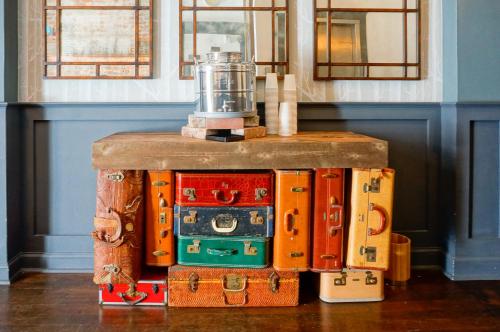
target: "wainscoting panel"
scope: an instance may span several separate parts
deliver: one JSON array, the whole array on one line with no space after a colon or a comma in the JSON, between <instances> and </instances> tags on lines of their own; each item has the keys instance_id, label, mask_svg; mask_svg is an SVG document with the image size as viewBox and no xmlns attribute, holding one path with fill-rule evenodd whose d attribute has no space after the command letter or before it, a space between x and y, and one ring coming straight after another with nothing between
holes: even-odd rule
<instances>
[{"instance_id":1,"label":"wainscoting panel","mask_svg":"<svg viewBox=\"0 0 500 332\"><path fill-rule=\"evenodd\" d=\"M18 104L23 119L24 161L23 174L25 185L23 201L25 207L24 238L22 252L11 265L27 269L51 271L90 271L92 267L92 243L89 234L92 229L92 220L95 209L95 171L91 166L91 145L93 141L116 132L129 131L178 131L194 108L192 103L147 104ZM390 165L397 169L395 212L395 229L411 237L413 241L413 264L417 266L440 266L439 238L437 232L437 204L438 198L437 175L439 171L440 104L312 104L304 103L299 106L299 125L301 130L350 130L386 139L390 142Z\"/></svg>"}]
</instances>

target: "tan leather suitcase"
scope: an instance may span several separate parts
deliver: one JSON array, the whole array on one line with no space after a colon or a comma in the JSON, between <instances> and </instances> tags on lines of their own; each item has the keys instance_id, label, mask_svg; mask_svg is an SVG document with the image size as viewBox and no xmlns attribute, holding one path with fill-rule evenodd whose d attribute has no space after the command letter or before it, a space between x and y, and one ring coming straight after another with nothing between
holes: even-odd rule
<instances>
[{"instance_id":1,"label":"tan leather suitcase","mask_svg":"<svg viewBox=\"0 0 500 332\"><path fill-rule=\"evenodd\" d=\"M341 272L325 273L321 273L320 280L320 299L325 302L331 303L354 302L367 302L382 301L384 298L384 281L383 272L379 271L357 270L349 270L345 269Z\"/></svg>"},{"instance_id":2,"label":"tan leather suitcase","mask_svg":"<svg viewBox=\"0 0 500 332\"><path fill-rule=\"evenodd\" d=\"M351 209L346 265L350 268L355 269L364 269L385 271L389 268L392 221L393 197L395 171L391 169L353 169L352 174Z\"/></svg>"},{"instance_id":3,"label":"tan leather suitcase","mask_svg":"<svg viewBox=\"0 0 500 332\"><path fill-rule=\"evenodd\" d=\"M189 267L176 265L168 269L168 305L174 307L268 307L297 306L299 302L299 273L293 272L279 272L271 268L257 269Z\"/></svg>"},{"instance_id":4,"label":"tan leather suitcase","mask_svg":"<svg viewBox=\"0 0 500 332\"><path fill-rule=\"evenodd\" d=\"M149 171L146 173L145 194L146 224L145 227L146 236L145 257L146 265L151 266L172 266L175 262L175 254L173 225L174 189L174 177L172 171Z\"/></svg>"},{"instance_id":5,"label":"tan leather suitcase","mask_svg":"<svg viewBox=\"0 0 500 332\"><path fill-rule=\"evenodd\" d=\"M143 171L107 170L99 170L97 178L97 190L96 215L94 219L95 231L91 234L94 240L94 277L93 281L97 284L130 284L138 281L141 275L143 235Z\"/></svg>"},{"instance_id":6,"label":"tan leather suitcase","mask_svg":"<svg viewBox=\"0 0 500 332\"><path fill-rule=\"evenodd\" d=\"M310 225L311 203L311 171L302 171L278 170L276 173L276 205L274 249L273 259L274 261L274 268L279 271L306 271L309 267L310 245Z\"/></svg>"}]
</instances>

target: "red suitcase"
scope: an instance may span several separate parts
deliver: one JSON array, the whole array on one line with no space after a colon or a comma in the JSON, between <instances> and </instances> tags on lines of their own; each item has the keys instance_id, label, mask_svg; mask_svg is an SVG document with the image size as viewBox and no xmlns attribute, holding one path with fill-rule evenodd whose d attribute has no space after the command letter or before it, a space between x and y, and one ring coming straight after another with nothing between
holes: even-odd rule
<instances>
[{"instance_id":1,"label":"red suitcase","mask_svg":"<svg viewBox=\"0 0 500 332\"><path fill-rule=\"evenodd\" d=\"M343 258L343 236L344 214L344 169L336 168L328 169L317 169L315 176L315 184L313 238L313 258L311 270L315 272L334 272L342 270Z\"/></svg>"},{"instance_id":2,"label":"red suitcase","mask_svg":"<svg viewBox=\"0 0 500 332\"><path fill-rule=\"evenodd\" d=\"M227 206L269 206L274 204L274 174L268 170L268 172L226 173L202 173L180 172L176 173L176 204L180 206L214 207Z\"/></svg>"},{"instance_id":3,"label":"red suitcase","mask_svg":"<svg viewBox=\"0 0 500 332\"><path fill-rule=\"evenodd\" d=\"M167 306L167 272L162 272L145 273L137 284L103 284L99 285L99 304L104 305L155 306Z\"/></svg>"}]
</instances>

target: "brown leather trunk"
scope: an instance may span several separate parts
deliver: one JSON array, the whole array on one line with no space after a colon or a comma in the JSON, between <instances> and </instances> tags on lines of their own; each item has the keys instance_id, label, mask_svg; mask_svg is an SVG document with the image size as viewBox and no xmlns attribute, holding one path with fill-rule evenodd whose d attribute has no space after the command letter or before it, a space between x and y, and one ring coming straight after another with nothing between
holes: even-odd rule
<instances>
[{"instance_id":1,"label":"brown leather trunk","mask_svg":"<svg viewBox=\"0 0 500 332\"><path fill-rule=\"evenodd\" d=\"M170 268L168 274L168 305L174 307L265 307L294 306L298 305L299 291L299 272L277 272L273 268L257 269L245 269L190 267L177 265Z\"/></svg>"},{"instance_id":2,"label":"brown leather trunk","mask_svg":"<svg viewBox=\"0 0 500 332\"><path fill-rule=\"evenodd\" d=\"M317 169L315 175L314 215L313 238L313 255L311 270L315 272L333 272L342 270L343 258L343 240L344 218L344 169L335 168L329 169Z\"/></svg>"},{"instance_id":3,"label":"brown leather trunk","mask_svg":"<svg viewBox=\"0 0 500 332\"><path fill-rule=\"evenodd\" d=\"M172 171L148 171L146 175L145 194L146 224L145 222L146 234L145 239L146 243L145 248L145 253L146 265L151 266L172 266L175 262L175 251L173 229L173 192L174 180Z\"/></svg>"},{"instance_id":4,"label":"brown leather trunk","mask_svg":"<svg viewBox=\"0 0 500 332\"><path fill-rule=\"evenodd\" d=\"M141 275L143 226L143 171L105 170L99 170L97 178L97 190L96 215L94 219L95 230L92 234L94 241L94 280L95 284L122 283L133 283L138 281Z\"/></svg>"}]
</instances>

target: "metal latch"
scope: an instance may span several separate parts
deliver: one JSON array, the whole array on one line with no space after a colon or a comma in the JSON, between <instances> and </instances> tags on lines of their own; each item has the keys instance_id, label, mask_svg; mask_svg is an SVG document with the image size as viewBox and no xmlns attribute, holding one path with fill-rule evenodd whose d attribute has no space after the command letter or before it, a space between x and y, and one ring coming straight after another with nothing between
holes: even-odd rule
<instances>
[{"instance_id":1,"label":"metal latch","mask_svg":"<svg viewBox=\"0 0 500 332\"><path fill-rule=\"evenodd\" d=\"M365 183L363 187L363 191L366 193L370 192L373 193L380 193L380 178L372 178L370 184Z\"/></svg>"},{"instance_id":2,"label":"metal latch","mask_svg":"<svg viewBox=\"0 0 500 332\"><path fill-rule=\"evenodd\" d=\"M262 216L258 216L258 211L250 211L250 217L251 215L250 222L253 225L260 225L264 224L264 219Z\"/></svg>"},{"instance_id":3,"label":"metal latch","mask_svg":"<svg viewBox=\"0 0 500 332\"><path fill-rule=\"evenodd\" d=\"M371 271L367 271L366 274L367 274L365 283L367 284L365 285L376 285L378 281L377 278L378 277L374 277L372 272Z\"/></svg>"},{"instance_id":4,"label":"metal latch","mask_svg":"<svg viewBox=\"0 0 500 332\"><path fill-rule=\"evenodd\" d=\"M329 179L338 178L339 176L339 175L332 173L327 173L323 175L322 174L322 178Z\"/></svg>"},{"instance_id":5,"label":"metal latch","mask_svg":"<svg viewBox=\"0 0 500 332\"><path fill-rule=\"evenodd\" d=\"M158 294L159 290L159 286L156 284L152 284L152 290L154 294Z\"/></svg>"},{"instance_id":6,"label":"metal latch","mask_svg":"<svg viewBox=\"0 0 500 332\"><path fill-rule=\"evenodd\" d=\"M156 257L166 256L168 253L164 251L160 250L156 251L155 250L152 254Z\"/></svg>"},{"instance_id":7,"label":"metal latch","mask_svg":"<svg viewBox=\"0 0 500 332\"><path fill-rule=\"evenodd\" d=\"M295 193L301 193L306 191L306 188L302 187L292 187L291 191Z\"/></svg>"},{"instance_id":8,"label":"metal latch","mask_svg":"<svg viewBox=\"0 0 500 332\"><path fill-rule=\"evenodd\" d=\"M165 224L166 222L166 213L160 213L159 218L159 223L161 224Z\"/></svg>"},{"instance_id":9,"label":"metal latch","mask_svg":"<svg viewBox=\"0 0 500 332\"><path fill-rule=\"evenodd\" d=\"M272 293L277 293L279 289L279 285L280 277L276 272L272 272L272 273L269 277L269 286Z\"/></svg>"},{"instance_id":10,"label":"metal latch","mask_svg":"<svg viewBox=\"0 0 500 332\"><path fill-rule=\"evenodd\" d=\"M159 187L165 186L169 184L168 182L162 181L154 181L153 183L152 181L152 186Z\"/></svg>"},{"instance_id":11,"label":"metal latch","mask_svg":"<svg viewBox=\"0 0 500 332\"><path fill-rule=\"evenodd\" d=\"M335 278L334 281L334 285L337 286L345 286L347 283L347 274L346 272L342 272L340 278Z\"/></svg>"},{"instance_id":12,"label":"metal latch","mask_svg":"<svg viewBox=\"0 0 500 332\"><path fill-rule=\"evenodd\" d=\"M252 242L250 241L245 241L244 244L244 255L250 256L254 256L257 255L258 251L256 247L253 247L251 246Z\"/></svg>"},{"instance_id":13,"label":"metal latch","mask_svg":"<svg viewBox=\"0 0 500 332\"><path fill-rule=\"evenodd\" d=\"M360 249L360 255L365 255L366 253L366 260L369 262L376 262L376 256L377 248L375 247L366 247L361 246Z\"/></svg>"},{"instance_id":14,"label":"metal latch","mask_svg":"<svg viewBox=\"0 0 500 332\"><path fill-rule=\"evenodd\" d=\"M187 246L187 253L192 254L199 254L200 252L200 240L193 240L193 244Z\"/></svg>"},{"instance_id":15,"label":"metal latch","mask_svg":"<svg viewBox=\"0 0 500 332\"><path fill-rule=\"evenodd\" d=\"M229 274L231 275L226 275L222 277L222 283L223 289L224 291L235 292L239 292L243 291L246 287L247 281L247 277L234 274Z\"/></svg>"},{"instance_id":16,"label":"metal latch","mask_svg":"<svg viewBox=\"0 0 500 332\"><path fill-rule=\"evenodd\" d=\"M190 274L189 279L189 288L191 292L195 293L198 289L199 278L198 274L197 274L193 272L193 273Z\"/></svg>"},{"instance_id":17,"label":"metal latch","mask_svg":"<svg viewBox=\"0 0 500 332\"><path fill-rule=\"evenodd\" d=\"M292 258L296 258L303 257L304 255L304 253L302 252L296 252L292 251L291 253L290 251L290 257Z\"/></svg>"},{"instance_id":18,"label":"metal latch","mask_svg":"<svg viewBox=\"0 0 500 332\"><path fill-rule=\"evenodd\" d=\"M184 188L183 191L183 195L188 197L188 200L191 201L196 201L195 189L193 188Z\"/></svg>"},{"instance_id":19,"label":"metal latch","mask_svg":"<svg viewBox=\"0 0 500 332\"><path fill-rule=\"evenodd\" d=\"M325 255L320 255L321 260L322 259L329 260L336 259L337 256L336 255L328 254L323 254Z\"/></svg>"},{"instance_id":20,"label":"metal latch","mask_svg":"<svg viewBox=\"0 0 500 332\"><path fill-rule=\"evenodd\" d=\"M256 189L255 190L255 199L256 201L260 201L263 200L264 197L267 196L268 192L269 191L265 188L258 188Z\"/></svg>"},{"instance_id":21,"label":"metal latch","mask_svg":"<svg viewBox=\"0 0 500 332\"><path fill-rule=\"evenodd\" d=\"M185 224L195 224L197 221L197 211L189 211L190 216L185 216L183 220Z\"/></svg>"},{"instance_id":22,"label":"metal latch","mask_svg":"<svg viewBox=\"0 0 500 332\"><path fill-rule=\"evenodd\" d=\"M125 174L124 176L123 172L120 171L118 172L107 174L107 178L109 181L116 182L122 182L125 178Z\"/></svg>"},{"instance_id":23,"label":"metal latch","mask_svg":"<svg viewBox=\"0 0 500 332\"><path fill-rule=\"evenodd\" d=\"M167 201L163 198L160 198L159 203L160 208L166 208L168 204L167 205Z\"/></svg>"}]
</instances>

